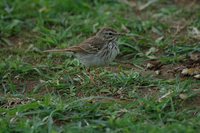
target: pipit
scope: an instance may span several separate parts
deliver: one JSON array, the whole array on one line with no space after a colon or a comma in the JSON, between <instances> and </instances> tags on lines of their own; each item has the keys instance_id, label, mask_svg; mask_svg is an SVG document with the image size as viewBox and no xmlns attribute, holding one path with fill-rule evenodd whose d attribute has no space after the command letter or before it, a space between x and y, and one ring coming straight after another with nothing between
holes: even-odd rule
<instances>
[{"instance_id":1,"label":"pipit","mask_svg":"<svg viewBox=\"0 0 200 133\"><path fill-rule=\"evenodd\" d=\"M87 39L81 43L79 45L70 47L65 49L61 49L55 50L57 49L43 51L46 52L72 52L75 57L85 66L87 67L98 66L102 66L107 65L114 60L119 53L119 48L117 44L117 40L120 34L121 35L126 35L123 33L119 33L113 29L111 28L102 28L101 30L96 33L97 34Z\"/></svg>"}]
</instances>

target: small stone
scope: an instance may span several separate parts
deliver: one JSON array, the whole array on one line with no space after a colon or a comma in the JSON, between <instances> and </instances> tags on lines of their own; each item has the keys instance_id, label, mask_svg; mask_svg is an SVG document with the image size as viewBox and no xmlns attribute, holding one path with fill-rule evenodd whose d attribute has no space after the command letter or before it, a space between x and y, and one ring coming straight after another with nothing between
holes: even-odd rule
<instances>
[{"instance_id":1,"label":"small stone","mask_svg":"<svg viewBox=\"0 0 200 133\"><path fill-rule=\"evenodd\" d=\"M180 94L179 97L184 100L185 100L189 97L185 94Z\"/></svg>"}]
</instances>

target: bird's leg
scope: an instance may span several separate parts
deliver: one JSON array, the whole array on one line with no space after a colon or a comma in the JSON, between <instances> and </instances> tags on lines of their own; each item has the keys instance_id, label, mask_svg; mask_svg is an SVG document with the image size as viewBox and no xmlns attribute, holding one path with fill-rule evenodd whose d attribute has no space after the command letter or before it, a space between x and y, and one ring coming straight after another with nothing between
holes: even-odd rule
<instances>
[{"instance_id":1,"label":"bird's leg","mask_svg":"<svg viewBox=\"0 0 200 133\"><path fill-rule=\"evenodd\" d=\"M94 83L94 78L90 72L90 68L86 68L87 75L89 75L91 83L94 84L95 82Z\"/></svg>"}]
</instances>

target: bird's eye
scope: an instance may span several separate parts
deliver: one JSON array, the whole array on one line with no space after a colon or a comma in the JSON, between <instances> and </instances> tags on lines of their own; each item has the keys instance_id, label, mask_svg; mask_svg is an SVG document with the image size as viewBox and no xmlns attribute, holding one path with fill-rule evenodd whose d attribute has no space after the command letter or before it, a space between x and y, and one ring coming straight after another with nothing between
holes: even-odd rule
<instances>
[{"instance_id":1,"label":"bird's eye","mask_svg":"<svg viewBox=\"0 0 200 133\"><path fill-rule=\"evenodd\" d=\"M109 31L108 35L112 35L111 31L110 33Z\"/></svg>"}]
</instances>

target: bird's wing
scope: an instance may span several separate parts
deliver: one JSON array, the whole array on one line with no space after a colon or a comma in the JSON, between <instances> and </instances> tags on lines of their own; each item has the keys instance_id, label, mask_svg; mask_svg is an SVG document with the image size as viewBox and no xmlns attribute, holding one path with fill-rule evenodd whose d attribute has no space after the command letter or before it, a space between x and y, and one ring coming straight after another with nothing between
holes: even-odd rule
<instances>
[{"instance_id":1,"label":"bird's wing","mask_svg":"<svg viewBox=\"0 0 200 133\"><path fill-rule=\"evenodd\" d=\"M89 38L80 44L76 46L73 46L65 49L51 50L47 50L43 52L66 52L81 53L92 53L90 54L97 53L101 48L102 50L102 48L105 43L103 42L105 41L100 38L96 36L92 36L94 37Z\"/></svg>"},{"instance_id":2,"label":"bird's wing","mask_svg":"<svg viewBox=\"0 0 200 133\"><path fill-rule=\"evenodd\" d=\"M77 46L73 46L76 47L77 47L84 52L89 53L96 53L103 48L104 44L105 44L103 39L100 38L96 36L92 36L94 37L89 38L79 45Z\"/></svg>"}]
</instances>

